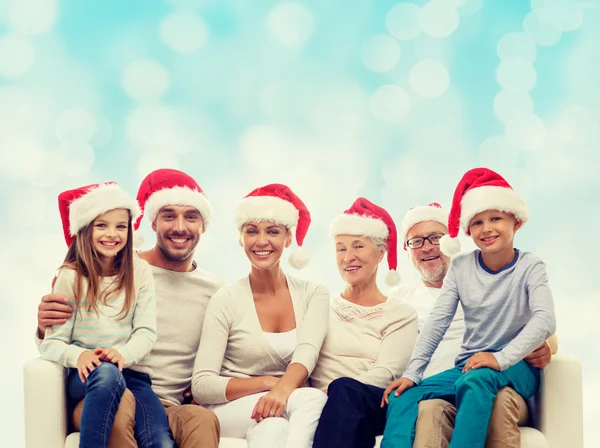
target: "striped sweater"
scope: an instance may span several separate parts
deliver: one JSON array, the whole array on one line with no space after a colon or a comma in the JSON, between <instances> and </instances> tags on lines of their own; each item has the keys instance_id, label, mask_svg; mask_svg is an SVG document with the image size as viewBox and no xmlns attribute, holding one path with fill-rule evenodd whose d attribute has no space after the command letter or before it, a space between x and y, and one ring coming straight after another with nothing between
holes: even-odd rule
<instances>
[{"instance_id":1,"label":"striped sweater","mask_svg":"<svg viewBox=\"0 0 600 448\"><path fill-rule=\"evenodd\" d=\"M73 306L75 311L64 325L48 327L40 349L42 358L73 368L77 367L77 360L85 350L93 350L97 347L115 347L125 359L124 367L150 374L152 372L145 359L155 343L157 335L156 326L155 292L150 266L138 257L134 257L134 286L135 297L129 312L124 318L120 314L126 296L122 290L111 294L107 304L98 303L99 313L87 310L88 301L82 300L78 308L75 299L75 271L66 267L59 270L52 293L64 295L70 299L69 304ZM111 288L117 277L102 277L101 289ZM84 296L87 285L84 278L83 285Z\"/></svg>"}]
</instances>

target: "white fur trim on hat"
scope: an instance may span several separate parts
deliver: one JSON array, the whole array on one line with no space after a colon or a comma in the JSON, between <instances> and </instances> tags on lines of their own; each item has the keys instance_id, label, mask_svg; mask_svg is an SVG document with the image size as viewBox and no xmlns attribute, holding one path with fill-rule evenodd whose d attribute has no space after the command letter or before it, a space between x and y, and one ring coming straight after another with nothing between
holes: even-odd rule
<instances>
[{"instance_id":1,"label":"white fur trim on hat","mask_svg":"<svg viewBox=\"0 0 600 448\"><path fill-rule=\"evenodd\" d=\"M74 200L69 205L69 231L72 237L77 235L78 231L85 227L97 217L111 210L121 208L128 209L131 213L133 223L137 218L141 212L137 201L126 193L118 186L114 184L104 184L88 190L85 194Z\"/></svg>"},{"instance_id":2,"label":"white fur trim on hat","mask_svg":"<svg viewBox=\"0 0 600 448\"><path fill-rule=\"evenodd\" d=\"M453 257L459 254L461 250L461 244L458 237L452 238L448 235L443 235L440 241L440 249L442 253L448 257Z\"/></svg>"},{"instance_id":3,"label":"white fur trim on hat","mask_svg":"<svg viewBox=\"0 0 600 448\"><path fill-rule=\"evenodd\" d=\"M408 231L415 225L422 222L431 221L437 222L447 227L448 225L448 219L449 213L446 209L433 206L418 206L409 210L406 214L402 223L403 242L406 242Z\"/></svg>"},{"instance_id":4,"label":"white fur trim on hat","mask_svg":"<svg viewBox=\"0 0 600 448\"><path fill-rule=\"evenodd\" d=\"M289 264L296 269L300 270L307 266L310 260L310 254L308 250L304 247L300 247L297 251L289 256L288 259Z\"/></svg>"},{"instance_id":5,"label":"white fur trim on hat","mask_svg":"<svg viewBox=\"0 0 600 448\"><path fill-rule=\"evenodd\" d=\"M239 230L245 224L249 222L254 222L273 221L290 229L297 226L299 217L299 211L290 201L273 196L250 196L242 199L238 205L235 214L235 225Z\"/></svg>"},{"instance_id":6,"label":"white fur trim on hat","mask_svg":"<svg viewBox=\"0 0 600 448\"><path fill-rule=\"evenodd\" d=\"M335 217L330 227L330 234L333 238L338 235L360 235L385 239L387 239L389 231L387 226L383 220L371 217L354 214L342 214Z\"/></svg>"},{"instance_id":7,"label":"white fur trim on hat","mask_svg":"<svg viewBox=\"0 0 600 448\"><path fill-rule=\"evenodd\" d=\"M529 214L529 210L523 199L519 196L510 188L495 186L481 186L470 190L465 193L461 201L461 207L460 226L467 234L470 221L477 214L487 210L496 210L512 214L523 223L527 222Z\"/></svg>"},{"instance_id":8,"label":"white fur trim on hat","mask_svg":"<svg viewBox=\"0 0 600 448\"><path fill-rule=\"evenodd\" d=\"M177 186L170 188L165 188L155 192L147 199L145 206L145 214L153 223L156 218L160 209L168 205L189 206L196 208L202 216L203 220L203 228L207 229L212 213L212 208L210 204L203 193L186 187Z\"/></svg>"},{"instance_id":9,"label":"white fur trim on hat","mask_svg":"<svg viewBox=\"0 0 600 448\"><path fill-rule=\"evenodd\" d=\"M397 270L389 270L385 277L385 282L387 285L392 287L398 285L401 281L401 277L400 273L397 272Z\"/></svg>"}]
</instances>

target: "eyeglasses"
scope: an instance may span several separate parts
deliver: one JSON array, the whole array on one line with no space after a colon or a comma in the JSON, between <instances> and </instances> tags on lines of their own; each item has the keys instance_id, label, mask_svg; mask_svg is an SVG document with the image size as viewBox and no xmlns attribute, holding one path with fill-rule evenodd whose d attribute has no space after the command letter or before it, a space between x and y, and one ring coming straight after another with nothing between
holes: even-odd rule
<instances>
[{"instance_id":1,"label":"eyeglasses","mask_svg":"<svg viewBox=\"0 0 600 448\"><path fill-rule=\"evenodd\" d=\"M406 244L409 248L414 249L421 248L424 244L426 239L432 245L439 245L441 238L446 234L442 233L435 233L425 237L417 237L407 240Z\"/></svg>"}]
</instances>

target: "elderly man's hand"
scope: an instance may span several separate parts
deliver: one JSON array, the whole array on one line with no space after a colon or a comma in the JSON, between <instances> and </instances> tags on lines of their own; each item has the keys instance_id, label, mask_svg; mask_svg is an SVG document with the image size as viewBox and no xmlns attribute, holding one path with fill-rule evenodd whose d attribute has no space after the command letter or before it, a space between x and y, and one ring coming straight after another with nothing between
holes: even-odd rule
<instances>
[{"instance_id":1,"label":"elderly man's hand","mask_svg":"<svg viewBox=\"0 0 600 448\"><path fill-rule=\"evenodd\" d=\"M525 361L532 366L538 368L544 368L550 361L552 356L551 349L547 341L546 341L541 345L534 351L525 358Z\"/></svg>"},{"instance_id":2,"label":"elderly man's hand","mask_svg":"<svg viewBox=\"0 0 600 448\"><path fill-rule=\"evenodd\" d=\"M461 373L465 373L472 369L476 369L484 367L487 367L500 372L500 367L498 362L492 353L486 352L479 352L474 355L468 360L463 369Z\"/></svg>"},{"instance_id":3,"label":"elderly man's hand","mask_svg":"<svg viewBox=\"0 0 600 448\"><path fill-rule=\"evenodd\" d=\"M43 339L47 327L55 325L63 325L72 315L73 310L72 306L68 304L69 300L67 297L57 294L49 294L42 297L41 302L38 307L38 312L37 316L38 322L38 338Z\"/></svg>"}]
</instances>

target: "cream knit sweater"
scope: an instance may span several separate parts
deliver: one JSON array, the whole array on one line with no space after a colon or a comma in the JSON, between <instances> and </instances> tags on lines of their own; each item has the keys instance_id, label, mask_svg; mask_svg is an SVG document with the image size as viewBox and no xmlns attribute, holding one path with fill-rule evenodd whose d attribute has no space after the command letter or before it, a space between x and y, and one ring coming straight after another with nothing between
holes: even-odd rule
<instances>
[{"instance_id":1,"label":"cream knit sweater","mask_svg":"<svg viewBox=\"0 0 600 448\"><path fill-rule=\"evenodd\" d=\"M249 378L255 376L282 376L291 363L300 363L311 373L316 364L321 347L327 331L329 308L329 293L325 287L306 281L286 276L295 314L298 342L294 352L284 358L278 355L265 338L258 318L248 276L234 284L220 289L211 299L207 308L199 347L194 366L192 385L194 400L203 405L226 403L226 386L231 378Z\"/></svg>"}]
</instances>

